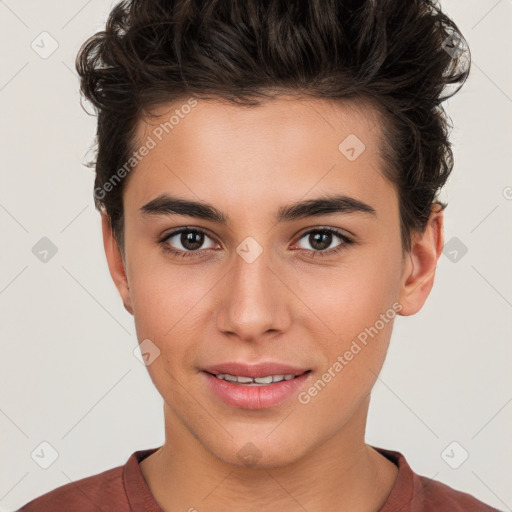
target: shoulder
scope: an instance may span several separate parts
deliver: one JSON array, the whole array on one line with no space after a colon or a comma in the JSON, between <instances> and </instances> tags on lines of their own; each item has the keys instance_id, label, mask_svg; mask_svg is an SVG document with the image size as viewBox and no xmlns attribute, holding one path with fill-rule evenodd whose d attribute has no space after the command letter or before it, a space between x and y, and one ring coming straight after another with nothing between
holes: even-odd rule
<instances>
[{"instance_id":1,"label":"shoulder","mask_svg":"<svg viewBox=\"0 0 512 512\"><path fill-rule=\"evenodd\" d=\"M118 466L98 474L68 483L32 500L23 506L18 512L70 512L85 512L101 510L116 510L116 512L126 512L130 510L123 487L123 466Z\"/></svg>"},{"instance_id":2,"label":"shoulder","mask_svg":"<svg viewBox=\"0 0 512 512\"><path fill-rule=\"evenodd\" d=\"M499 512L499 510L484 503L468 493L460 491L438 481L416 473L412 470L404 456L400 452L373 447L382 455L395 464L398 468L398 475L394 485L384 505L378 512L394 512L398 510L413 512Z\"/></svg>"},{"instance_id":3,"label":"shoulder","mask_svg":"<svg viewBox=\"0 0 512 512\"><path fill-rule=\"evenodd\" d=\"M421 488L425 504L427 510L448 510L452 512L496 512L498 509L492 507L480 501L476 498L468 493L457 490L447 485L420 475L416 475L417 488Z\"/></svg>"}]
</instances>

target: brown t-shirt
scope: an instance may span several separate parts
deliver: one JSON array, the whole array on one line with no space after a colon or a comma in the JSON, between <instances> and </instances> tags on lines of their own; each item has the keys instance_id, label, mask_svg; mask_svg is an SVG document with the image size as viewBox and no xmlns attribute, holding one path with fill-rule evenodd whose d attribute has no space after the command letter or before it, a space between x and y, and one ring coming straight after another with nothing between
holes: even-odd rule
<instances>
[{"instance_id":1,"label":"brown t-shirt","mask_svg":"<svg viewBox=\"0 0 512 512\"><path fill-rule=\"evenodd\" d=\"M146 483L139 466L139 462L156 451L158 447L134 452L125 464L62 486L34 499L21 508L18 512L163 512ZM487 505L468 494L456 490L446 485L414 473L401 453L374 447L379 452L398 466L398 475L394 485L386 501L378 512L489 512L498 510Z\"/></svg>"}]
</instances>

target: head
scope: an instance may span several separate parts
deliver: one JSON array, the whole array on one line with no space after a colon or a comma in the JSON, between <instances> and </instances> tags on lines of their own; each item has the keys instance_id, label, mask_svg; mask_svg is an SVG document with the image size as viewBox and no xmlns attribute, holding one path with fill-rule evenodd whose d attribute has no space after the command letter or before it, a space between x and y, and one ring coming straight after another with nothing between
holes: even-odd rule
<instances>
[{"instance_id":1,"label":"head","mask_svg":"<svg viewBox=\"0 0 512 512\"><path fill-rule=\"evenodd\" d=\"M313 0L308 2L236 0L131 1L120 2L111 12L105 31L93 35L82 47L76 61L83 93L98 113L95 203L102 215L104 240L109 269L127 310L134 315L139 343L148 338L161 354L147 368L164 401L172 430L189 433L210 454L231 463L241 463L236 453L249 442L259 450L260 465L284 464L302 456L340 432L360 436L370 392L384 361L395 316L415 314L424 305L433 284L435 268L443 243L443 208L438 196L452 169L453 161L448 135L449 124L441 104L461 87L469 72L468 53L448 52L445 42L458 28L433 2ZM207 387L204 368L228 361L243 362L278 361L309 370L309 382L301 395L270 408L251 410L222 403ZM277 431L273 429L293 408L294 413ZM184 235L175 231L189 225Z\"/></svg>"}]
</instances>

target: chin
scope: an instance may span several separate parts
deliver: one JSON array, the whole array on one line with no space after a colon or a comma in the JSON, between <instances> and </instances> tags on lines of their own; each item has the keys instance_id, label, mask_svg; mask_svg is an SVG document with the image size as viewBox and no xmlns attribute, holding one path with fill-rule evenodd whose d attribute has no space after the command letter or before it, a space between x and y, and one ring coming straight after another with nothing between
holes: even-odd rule
<instances>
[{"instance_id":1,"label":"chin","mask_svg":"<svg viewBox=\"0 0 512 512\"><path fill-rule=\"evenodd\" d=\"M296 461L309 450L299 439L296 443L288 437L269 439L268 431L258 436L242 436L238 439L232 438L229 443L222 446L215 443L215 446L206 446L208 450L216 457L226 463L240 468L257 469L268 469L286 466Z\"/></svg>"}]
</instances>

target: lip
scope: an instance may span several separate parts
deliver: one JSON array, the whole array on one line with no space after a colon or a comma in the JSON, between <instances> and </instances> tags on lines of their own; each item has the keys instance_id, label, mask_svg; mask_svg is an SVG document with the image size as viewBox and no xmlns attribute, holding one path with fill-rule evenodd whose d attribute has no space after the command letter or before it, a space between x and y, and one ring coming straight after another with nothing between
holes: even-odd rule
<instances>
[{"instance_id":1,"label":"lip","mask_svg":"<svg viewBox=\"0 0 512 512\"><path fill-rule=\"evenodd\" d=\"M244 363L232 362L228 362L204 368L202 370L211 374L226 374L238 376L243 376L257 378L272 375L286 375L290 374L299 375L309 370L308 368L298 367L280 363L270 362L264 362L252 365Z\"/></svg>"},{"instance_id":2,"label":"lip","mask_svg":"<svg viewBox=\"0 0 512 512\"><path fill-rule=\"evenodd\" d=\"M216 397L226 404L239 408L251 410L271 408L277 406L297 393L300 388L310 379L312 374L312 370L276 363L262 363L255 365L250 365L232 362L208 367L202 371L208 387ZM252 386L237 384L217 378L214 374L226 374L251 377L262 377L270 375L283 375L294 374L299 376L292 379L259 386Z\"/></svg>"}]
</instances>

